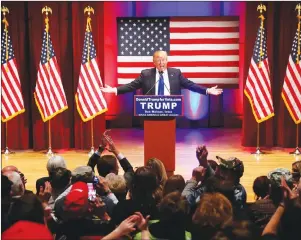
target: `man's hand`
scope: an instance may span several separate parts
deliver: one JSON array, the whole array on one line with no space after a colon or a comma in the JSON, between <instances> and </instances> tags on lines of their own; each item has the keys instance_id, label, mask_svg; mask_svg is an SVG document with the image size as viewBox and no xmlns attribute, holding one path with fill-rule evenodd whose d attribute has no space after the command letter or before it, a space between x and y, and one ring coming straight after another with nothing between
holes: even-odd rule
<instances>
[{"instance_id":1,"label":"man's hand","mask_svg":"<svg viewBox=\"0 0 301 240\"><path fill-rule=\"evenodd\" d=\"M111 152L114 153L115 157L116 156L120 153L118 149L116 147L112 139L108 134L107 136L107 131L105 131L103 135L103 136L106 141L108 145L108 147L106 149Z\"/></svg>"},{"instance_id":2,"label":"man's hand","mask_svg":"<svg viewBox=\"0 0 301 240\"><path fill-rule=\"evenodd\" d=\"M203 146L198 146L196 149L196 156L199 162L199 165L204 167L205 168L209 167L208 166L207 155L208 157L208 151L205 145L201 145Z\"/></svg>"},{"instance_id":3,"label":"man's hand","mask_svg":"<svg viewBox=\"0 0 301 240\"><path fill-rule=\"evenodd\" d=\"M192 176L192 178L191 179L196 181L199 182L203 181L205 176L206 170L204 167L200 166L198 167L193 169Z\"/></svg>"},{"instance_id":4,"label":"man's hand","mask_svg":"<svg viewBox=\"0 0 301 240\"><path fill-rule=\"evenodd\" d=\"M45 183L45 187L43 190L43 186L40 186L39 197L42 203L43 202L48 202L51 196L52 187L51 186L50 182L46 181Z\"/></svg>"},{"instance_id":5,"label":"man's hand","mask_svg":"<svg viewBox=\"0 0 301 240\"><path fill-rule=\"evenodd\" d=\"M110 192L110 188L109 188L107 180L103 177L101 176L97 176L98 180L98 183L96 185L96 190L98 190L102 191L106 193Z\"/></svg>"},{"instance_id":6,"label":"man's hand","mask_svg":"<svg viewBox=\"0 0 301 240\"><path fill-rule=\"evenodd\" d=\"M221 95L219 94L223 93L223 89L219 88L217 88L217 85L213 87L207 89L207 94L216 95Z\"/></svg>"},{"instance_id":7,"label":"man's hand","mask_svg":"<svg viewBox=\"0 0 301 240\"><path fill-rule=\"evenodd\" d=\"M117 93L117 89L115 87L113 88L110 86L106 84L105 83L105 87L102 87L101 90L102 92L107 93L115 93L116 94Z\"/></svg>"}]
</instances>

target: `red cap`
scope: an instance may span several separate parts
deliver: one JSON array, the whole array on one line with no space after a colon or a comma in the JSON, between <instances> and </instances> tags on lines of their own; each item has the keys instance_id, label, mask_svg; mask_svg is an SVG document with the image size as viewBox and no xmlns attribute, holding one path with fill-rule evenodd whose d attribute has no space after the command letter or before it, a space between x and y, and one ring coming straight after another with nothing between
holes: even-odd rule
<instances>
[{"instance_id":1,"label":"red cap","mask_svg":"<svg viewBox=\"0 0 301 240\"><path fill-rule=\"evenodd\" d=\"M70 191L66 197L65 196L64 206L64 210L75 213L73 212L82 212L83 208L88 205L88 187L86 183L82 182L76 182L72 187Z\"/></svg>"},{"instance_id":2,"label":"red cap","mask_svg":"<svg viewBox=\"0 0 301 240\"><path fill-rule=\"evenodd\" d=\"M45 225L33 222L27 221L18 221L4 232L2 234L2 239L5 240L24 240L22 239L31 240L53 240L53 236L52 235Z\"/></svg>"}]
</instances>

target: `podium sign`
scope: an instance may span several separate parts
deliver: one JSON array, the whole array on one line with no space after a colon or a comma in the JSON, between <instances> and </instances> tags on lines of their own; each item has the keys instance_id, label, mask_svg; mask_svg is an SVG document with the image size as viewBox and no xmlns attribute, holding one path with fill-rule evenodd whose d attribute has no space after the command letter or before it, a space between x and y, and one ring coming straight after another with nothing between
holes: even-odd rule
<instances>
[{"instance_id":1,"label":"podium sign","mask_svg":"<svg viewBox=\"0 0 301 240\"><path fill-rule=\"evenodd\" d=\"M134 115L136 116L147 117L172 117L183 116L183 96L181 95L159 96L160 95L135 95L134 98Z\"/></svg>"}]
</instances>

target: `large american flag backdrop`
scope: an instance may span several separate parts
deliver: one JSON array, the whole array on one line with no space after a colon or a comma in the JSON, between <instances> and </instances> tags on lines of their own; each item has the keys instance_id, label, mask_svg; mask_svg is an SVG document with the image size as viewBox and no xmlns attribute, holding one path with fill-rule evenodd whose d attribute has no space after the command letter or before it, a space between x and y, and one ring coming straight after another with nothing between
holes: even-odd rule
<instances>
[{"instance_id":1,"label":"large american flag backdrop","mask_svg":"<svg viewBox=\"0 0 301 240\"><path fill-rule=\"evenodd\" d=\"M282 92L282 97L289 112L293 120L297 124L301 122L301 57L300 52L298 55L298 41L301 37L300 32L298 29L294 38L292 48L287 67ZM299 46L299 52L301 47Z\"/></svg>"},{"instance_id":2,"label":"large american flag backdrop","mask_svg":"<svg viewBox=\"0 0 301 240\"><path fill-rule=\"evenodd\" d=\"M34 95L36 103L42 118L44 122L49 120L61 112L68 108L65 93L63 87L58 64L54 51L49 32L48 34L44 29L41 57L38 70L37 79Z\"/></svg>"},{"instance_id":3,"label":"large american flag backdrop","mask_svg":"<svg viewBox=\"0 0 301 240\"><path fill-rule=\"evenodd\" d=\"M16 60L14 54L11 39L7 31L4 30L2 33L1 46L1 95L2 105L1 109L2 121L6 122L21 113L25 111L23 99L21 91L21 85L17 68Z\"/></svg>"},{"instance_id":4,"label":"large american flag backdrop","mask_svg":"<svg viewBox=\"0 0 301 240\"><path fill-rule=\"evenodd\" d=\"M269 65L268 61L267 46L267 41L265 28L261 29L259 26L257 33L256 39L254 47L248 74L244 91L245 94L248 98L252 108L253 113L255 118L258 123L262 122L274 116L274 110L272 98L271 86Z\"/></svg>"},{"instance_id":5,"label":"large american flag backdrop","mask_svg":"<svg viewBox=\"0 0 301 240\"><path fill-rule=\"evenodd\" d=\"M238 85L239 79L239 21L238 17L166 17L162 18L117 18L118 34L118 53L117 64L118 84L126 84L138 77L142 69L154 67L152 60L153 53L157 50L163 50L168 52L168 66L171 67L179 68L186 77L199 84Z\"/></svg>"}]
</instances>

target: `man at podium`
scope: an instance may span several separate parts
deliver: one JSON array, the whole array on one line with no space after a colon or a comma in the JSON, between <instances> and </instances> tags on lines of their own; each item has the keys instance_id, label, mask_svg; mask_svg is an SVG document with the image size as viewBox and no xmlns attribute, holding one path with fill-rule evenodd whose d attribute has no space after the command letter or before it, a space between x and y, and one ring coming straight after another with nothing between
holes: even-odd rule
<instances>
[{"instance_id":1,"label":"man at podium","mask_svg":"<svg viewBox=\"0 0 301 240\"><path fill-rule=\"evenodd\" d=\"M153 61L155 68L148 69L142 70L140 76L131 82L127 84L117 87L111 87L107 85L103 88L101 90L106 93L115 93L115 95L123 94L129 92L142 88L143 95L181 95L181 88L189 89L190 90L202 94L206 94L219 95L224 91L216 86L209 88L202 87L184 77L179 69L173 68L167 68L168 60L166 51L156 51L153 55Z\"/></svg>"}]
</instances>

